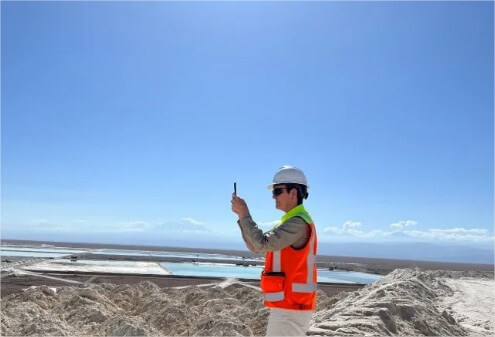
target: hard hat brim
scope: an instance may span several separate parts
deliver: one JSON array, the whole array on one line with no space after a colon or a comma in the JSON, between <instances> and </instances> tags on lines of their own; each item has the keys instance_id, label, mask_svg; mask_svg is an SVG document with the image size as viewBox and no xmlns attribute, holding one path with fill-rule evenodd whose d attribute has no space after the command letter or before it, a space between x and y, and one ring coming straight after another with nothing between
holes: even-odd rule
<instances>
[{"instance_id":1,"label":"hard hat brim","mask_svg":"<svg viewBox=\"0 0 495 337\"><path fill-rule=\"evenodd\" d=\"M286 184L296 184L298 183L290 182L276 182L278 183L273 183L269 185L268 184L268 189L271 190L273 190L275 185ZM307 189L309 189L309 186L304 184L299 184L302 185L306 186Z\"/></svg>"}]
</instances>

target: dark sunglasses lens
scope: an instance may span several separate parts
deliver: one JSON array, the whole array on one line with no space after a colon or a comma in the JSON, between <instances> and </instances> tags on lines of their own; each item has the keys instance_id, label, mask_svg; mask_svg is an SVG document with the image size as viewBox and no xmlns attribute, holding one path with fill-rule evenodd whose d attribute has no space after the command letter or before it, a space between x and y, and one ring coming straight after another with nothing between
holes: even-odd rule
<instances>
[{"instance_id":1,"label":"dark sunglasses lens","mask_svg":"<svg viewBox=\"0 0 495 337\"><path fill-rule=\"evenodd\" d=\"M276 188L274 189L273 189L272 193L274 197L276 197L281 194L282 194L283 190L282 188Z\"/></svg>"}]
</instances>

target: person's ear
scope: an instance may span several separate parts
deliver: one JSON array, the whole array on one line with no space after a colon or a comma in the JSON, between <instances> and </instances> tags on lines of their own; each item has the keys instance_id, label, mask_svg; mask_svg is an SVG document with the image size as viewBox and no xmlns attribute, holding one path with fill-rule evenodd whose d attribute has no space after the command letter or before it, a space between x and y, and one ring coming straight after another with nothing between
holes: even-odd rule
<instances>
[{"instance_id":1,"label":"person's ear","mask_svg":"<svg viewBox=\"0 0 495 337\"><path fill-rule=\"evenodd\" d=\"M292 199L297 199L297 191L294 187L290 192L291 198Z\"/></svg>"}]
</instances>

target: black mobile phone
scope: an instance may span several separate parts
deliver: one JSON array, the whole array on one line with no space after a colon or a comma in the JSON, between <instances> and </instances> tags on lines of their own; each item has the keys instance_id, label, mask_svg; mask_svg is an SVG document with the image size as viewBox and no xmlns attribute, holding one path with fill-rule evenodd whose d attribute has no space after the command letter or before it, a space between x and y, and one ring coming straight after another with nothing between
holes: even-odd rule
<instances>
[{"instance_id":1,"label":"black mobile phone","mask_svg":"<svg viewBox=\"0 0 495 337\"><path fill-rule=\"evenodd\" d=\"M234 194L237 195L237 191L236 182L234 182Z\"/></svg>"}]
</instances>

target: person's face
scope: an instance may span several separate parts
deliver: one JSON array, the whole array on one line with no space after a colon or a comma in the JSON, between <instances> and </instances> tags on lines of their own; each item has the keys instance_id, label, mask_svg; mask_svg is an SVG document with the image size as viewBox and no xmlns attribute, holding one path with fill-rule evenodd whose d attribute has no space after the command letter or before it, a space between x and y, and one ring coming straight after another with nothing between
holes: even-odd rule
<instances>
[{"instance_id":1,"label":"person's face","mask_svg":"<svg viewBox=\"0 0 495 337\"><path fill-rule=\"evenodd\" d=\"M297 193L295 189L292 189L289 193L285 185L276 185L272 191L272 195L276 203L275 207L283 211L287 212L297 205Z\"/></svg>"}]
</instances>

